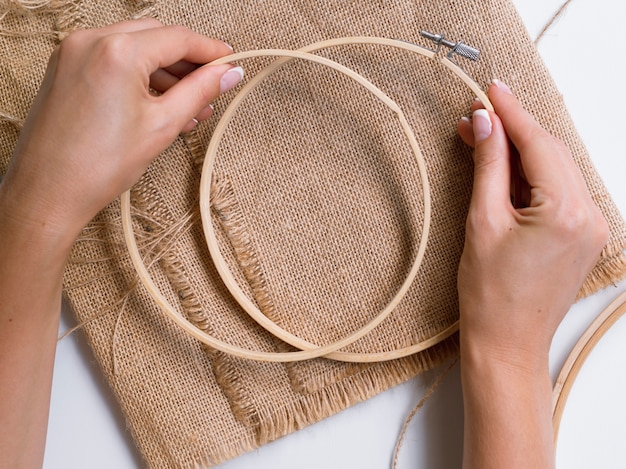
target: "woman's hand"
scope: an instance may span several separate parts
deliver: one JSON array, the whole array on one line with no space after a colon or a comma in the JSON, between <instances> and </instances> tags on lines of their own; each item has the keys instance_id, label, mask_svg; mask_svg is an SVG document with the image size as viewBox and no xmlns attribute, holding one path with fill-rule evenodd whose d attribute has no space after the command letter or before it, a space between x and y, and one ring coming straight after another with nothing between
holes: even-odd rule
<instances>
[{"instance_id":1,"label":"woman's hand","mask_svg":"<svg viewBox=\"0 0 626 469\"><path fill-rule=\"evenodd\" d=\"M526 359L545 359L555 331L573 302L587 274L591 271L608 239L607 223L589 195L585 182L569 151L563 143L550 135L522 108L507 86L497 81L488 92L497 113L481 109L474 112L473 124L463 119L458 127L461 137L474 148L474 188L467 221L466 242L459 269L458 283L460 302L462 336L468 346L484 349L493 356L522 365ZM512 173L518 189L523 184L524 193L517 191L516 207L511 200Z\"/></svg>"},{"instance_id":2,"label":"woman's hand","mask_svg":"<svg viewBox=\"0 0 626 469\"><path fill-rule=\"evenodd\" d=\"M458 284L460 308L461 362L465 420L463 468L550 468L554 466L554 447L552 439L551 384L548 368L548 353L554 333L574 300L585 278L595 264L608 238L607 224L588 193L584 180L565 145L546 132L520 105L507 86L496 81L488 91L496 113L489 112L475 104L472 122L465 118L459 124L459 133L465 142L474 147L474 188L467 221L466 242L459 269Z\"/></svg>"},{"instance_id":3,"label":"woman's hand","mask_svg":"<svg viewBox=\"0 0 626 469\"><path fill-rule=\"evenodd\" d=\"M164 26L153 18L120 23L100 29L77 31L66 38L52 55L42 84L22 132L9 169L0 188L0 198L11 215L26 223L52 230L67 232L72 239L93 216L109 202L137 181L152 159L168 146L180 132L191 130L198 120L206 119L212 114L211 101L240 81L243 71L230 65L200 66L233 51L227 44L198 34L179 26Z\"/></svg>"},{"instance_id":4,"label":"woman's hand","mask_svg":"<svg viewBox=\"0 0 626 469\"><path fill-rule=\"evenodd\" d=\"M7 173L0 186L0 397L0 468L21 468L42 467L54 356L60 311L62 278L66 260L74 239L98 211L137 181L150 162L182 132L191 130L198 120L207 119L212 112L210 102L241 80L242 70L228 65L202 67L206 63L232 52L230 47L219 41L207 38L182 27L163 26L157 20L140 20L116 24L105 28L75 32L65 39L52 55L44 80L22 131Z\"/></svg>"}]
</instances>

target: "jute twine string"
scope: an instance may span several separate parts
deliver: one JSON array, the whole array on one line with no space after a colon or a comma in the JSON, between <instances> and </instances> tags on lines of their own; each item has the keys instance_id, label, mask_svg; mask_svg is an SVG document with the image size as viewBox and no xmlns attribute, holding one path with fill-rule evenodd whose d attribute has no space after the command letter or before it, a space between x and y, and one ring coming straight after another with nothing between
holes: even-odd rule
<instances>
[{"instance_id":1,"label":"jute twine string","mask_svg":"<svg viewBox=\"0 0 626 469\"><path fill-rule=\"evenodd\" d=\"M597 344L611 327L626 313L626 290L615 298L597 317L582 335L568 356L556 380L553 390L553 439L556 446L561 421L569 394L584 363ZM443 380L458 361L458 357L437 377L421 399L407 416L398 437L393 456L392 465L393 469L397 468L399 453L402 447L409 426L415 416L437 389Z\"/></svg>"},{"instance_id":2,"label":"jute twine string","mask_svg":"<svg viewBox=\"0 0 626 469\"><path fill-rule=\"evenodd\" d=\"M397 467L399 455L401 449L410 424L413 419L434 393L442 382L459 360L457 357L450 364L443 372L438 375L424 395L407 416L401 430L396 443L393 455L392 464L392 468L396 469Z\"/></svg>"},{"instance_id":3,"label":"jute twine string","mask_svg":"<svg viewBox=\"0 0 626 469\"><path fill-rule=\"evenodd\" d=\"M207 345L238 357L255 360L276 362L305 360L322 356L343 361L366 362L391 360L415 353L438 343L458 330L458 321L438 334L424 341L402 349L374 354L350 354L337 351L361 338L372 330L390 314L406 293L417 273L425 252L430 222L430 193L424 160L415 136L399 106L372 83L349 68L323 57L311 55L311 51L329 47L350 44L374 44L390 46L411 51L432 59L436 58L464 82L489 109L494 109L487 96L473 80L450 59L438 57L434 51L398 40L370 37L350 37L334 39L313 44L298 51L272 50L250 51L225 57L214 61L210 65L231 62L251 57L272 56L283 56L283 60L265 69L241 91L231 104L218 124L208 149L203 168L200 190L200 207L207 244L219 273L230 292L251 317L271 333L301 350L297 352L275 353L252 351L223 342L196 328L175 310L154 284L139 254L134 237L130 213L130 195L128 191L121 196L122 223L126 243L134 266L141 281L152 298L170 318L186 332ZM410 272L397 294L379 315L353 334L331 344L320 346L306 342L281 328L260 312L254 303L241 290L229 269L219 249L209 212L211 191L212 171L218 145L225 129L240 104L253 87L279 66L286 62L285 58L297 58L319 63L334 69L353 79L364 87L395 113L408 139L420 170L424 201L424 220L418 252Z\"/></svg>"},{"instance_id":4,"label":"jute twine string","mask_svg":"<svg viewBox=\"0 0 626 469\"><path fill-rule=\"evenodd\" d=\"M544 26L534 41L535 45L538 45L546 33L554 24L557 20L565 11L567 7L571 2L573 0L566 0L557 11L553 16Z\"/></svg>"}]
</instances>

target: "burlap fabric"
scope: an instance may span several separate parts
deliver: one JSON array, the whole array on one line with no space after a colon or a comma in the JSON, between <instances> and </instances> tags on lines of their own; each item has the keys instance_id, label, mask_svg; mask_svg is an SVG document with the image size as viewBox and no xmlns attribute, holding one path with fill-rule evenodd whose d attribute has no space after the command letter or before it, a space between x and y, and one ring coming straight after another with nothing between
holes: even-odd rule
<instances>
[{"instance_id":1,"label":"burlap fabric","mask_svg":"<svg viewBox=\"0 0 626 469\"><path fill-rule=\"evenodd\" d=\"M223 250L240 283L263 311L284 328L318 345L337 340L367 322L389 301L405 278L416 250L423 217L423 197L418 170L400 126L388 110L352 81L318 65L294 61L282 68L253 92L229 127L220 148L216 169L213 214ZM304 363L268 364L236 359L202 347L165 318L138 283L122 242L118 202L114 202L89 225L77 242L65 278L66 295L125 414L136 441L149 467L187 467L219 463L330 415L429 369L458 352L455 337L418 355L383 364L346 364L320 359ZM240 51L257 48L298 48L322 39L354 35L384 36L424 44L418 30L443 31L484 51L478 64L461 64L483 87L495 76L509 83L540 122L569 145L594 197L611 225L611 240L580 294L587 295L625 275L626 226L593 168L560 97L511 3L503 0L443 2L398 0L378 2L284 0L280 2L217 1L151 2L112 0L54 1L30 13L5 0L0 11L0 111L6 115L1 123L0 160L4 171L51 51L66 33L80 27L96 27L132 17L153 16L168 24L179 23L226 41ZM405 111L426 157L433 198L433 224L424 263L405 300L377 330L349 347L348 351L375 352L403 347L430 337L457 319L456 270L463 243L464 222L471 190L471 156L454 131L459 117L467 112L473 96L436 62L378 46L347 46L320 52L360 72L391 96ZM292 350L259 328L235 303L217 276L204 243L197 206L200 166L216 120L232 96L232 92L216 102L216 119L179 139L155 161L133 192L135 229L143 255L159 288L193 323L223 340L260 351ZM262 59L243 63L249 77L271 61Z\"/></svg>"}]
</instances>

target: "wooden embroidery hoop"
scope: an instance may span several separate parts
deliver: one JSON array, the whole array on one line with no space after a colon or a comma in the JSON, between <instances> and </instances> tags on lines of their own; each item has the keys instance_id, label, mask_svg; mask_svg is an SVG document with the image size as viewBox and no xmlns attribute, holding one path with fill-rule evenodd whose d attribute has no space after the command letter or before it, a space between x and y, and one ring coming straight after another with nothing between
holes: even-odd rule
<instances>
[{"instance_id":1,"label":"wooden embroidery hoop","mask_svg":"<svg viewBox=\"0 0 626 469\"><path fill-rule=\"evenodd\" d=\"M271 56L282 57L253 77L229 105L213 134L204 163L200 187L200 205L204 230L207 243L217 269L229 291L247 313L264 328L284 341L301 349L301 351L280 353L252 351L223 342L198 329L172 307L153 282L140 256L133 231L130 210L130 191L125 192L121 197L122 222L125 240L132 261L141 282L156 303L183 330L203 343L223 352L242 358L263 361L280 362L305 360L322 356L342 361L359 362L375 362L395 359L419 352L440 342L458 330L458 321L432 337L407 347L386 352L370 353L350 353L337 351L367 334L388 316L406 293L419 269L425 251L430 221L430 194L426 170L422 155L414 135L399 106L379 89L353 70L323 57L310 54L315 50L335 46L354 44L373 44L390 46L411 51L432 59L436 58L466 84L484 104L487 109L493 110L493 106L484 92L460 67L447 57L438 57L437 52L417 45L398 40L372 37L348 37L319 42L296 51L278 49L250 51L224 57L208 65L227 63L252 57ZM235 280L219 250L210 215L210 187L213 165L220 140L235 111L248 93L262 80L283 64L295 57L328 66L355 80L373 94L396 114L406 134L419 166L424 197L425 214L419 249L409 274L391 302L373 319L359 330L340 340L322 347L307 342L289 333L267 318L242 291Z\"/></svg>"},{"instance_id":2,"label":"wooden embroidery hoop","mask_svg":"<svg viewBox=\"0 0 626 469\"><path fill-rule=\"evenodd\" d=\"M586 330L573 348L566 360L558 376L553 389L553 438L556 445L561 420L569 394L584 363L597 344L605 334L626 312L626 291L624 291L602 311Z\"/></svg>"}]
</instances>

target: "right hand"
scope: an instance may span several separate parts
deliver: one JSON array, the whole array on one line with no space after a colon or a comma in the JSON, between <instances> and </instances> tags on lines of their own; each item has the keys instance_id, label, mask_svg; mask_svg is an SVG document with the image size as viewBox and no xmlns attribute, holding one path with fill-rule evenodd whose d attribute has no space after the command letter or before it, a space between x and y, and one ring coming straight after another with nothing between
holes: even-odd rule
<instances>
[{"instance_id":1,"label":"right hand","mask_svg":"<svg viewBox=\"0 0 626 469\"><path fill-rule=\"evenodd\" d=\"M459 124L459 132L464 141L474 147L474 187L467 221L465 246L459 267L458 286L460 305L462 350L505 362L510 365L531 367L535 364L547 364L547 356L554 333L573 302L585 278L592 269L608 239L608 225L591 197L581 174L566 146L547 132L525 111L506 85L496 81L488 91L496 113L475 109L472 122L464 120ZM511 144L517 149L522 171L521 176L527 185L526 206L514 207L511 201L511 174L517 170Z\"/></svg>"}]
</instances>

